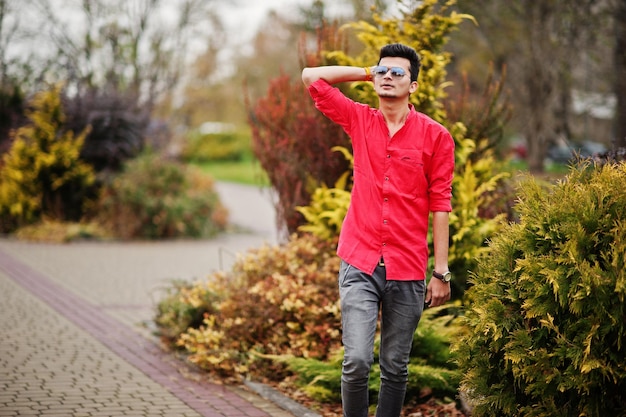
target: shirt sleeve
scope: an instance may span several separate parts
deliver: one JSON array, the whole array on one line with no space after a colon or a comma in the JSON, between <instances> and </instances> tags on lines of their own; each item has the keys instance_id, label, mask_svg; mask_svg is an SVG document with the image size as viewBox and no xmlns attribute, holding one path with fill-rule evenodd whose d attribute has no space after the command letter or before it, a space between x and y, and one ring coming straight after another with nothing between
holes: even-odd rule
<instances>
[{"instance_id":1,"label":"shirt sleeve","mask_svg":"<svg viewBox=\"0 0 626 417\"><path fill-rule=\"evenodd\" d=\"M436 138L433 150L433 156L430 165L429 202L429 210L432 212L441 211L448 212L452 211L451 199L452 197L452 182L454 174L454 168L455 162L454 149L455 145L453 139L448 131L442 128Z\"/></svg>"},{"instance_id":2,"label":"shirt sleeve","mask_svg":"<svg viewBox=\"0 0 626 417\"><path fill-rule=\"evenodd\" d=\"M346 132L350 132L350 127L355 117L357 103L347 97L337 88L331 86L326 80L321 79L316 81L309 86L308 90L315 104L316 108L331 120L341 126Z\"/></svg>"}]
</instances>

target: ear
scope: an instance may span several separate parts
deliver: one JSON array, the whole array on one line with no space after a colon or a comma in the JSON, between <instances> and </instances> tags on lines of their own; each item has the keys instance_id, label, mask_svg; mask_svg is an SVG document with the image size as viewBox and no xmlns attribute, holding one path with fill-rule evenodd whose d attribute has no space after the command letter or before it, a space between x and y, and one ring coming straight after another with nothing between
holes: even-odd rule
<instances>
[{"instance_id":1,"label":"ear","mask_svg":"<svg viewBox=\"0 0 626 417\"><path fill-rule=\"evenodd\" d=\"M411 94L418 90L418 85L417 81L413 81L410 86L409 89L409 94Z\"/></svg>"}]
</instances>

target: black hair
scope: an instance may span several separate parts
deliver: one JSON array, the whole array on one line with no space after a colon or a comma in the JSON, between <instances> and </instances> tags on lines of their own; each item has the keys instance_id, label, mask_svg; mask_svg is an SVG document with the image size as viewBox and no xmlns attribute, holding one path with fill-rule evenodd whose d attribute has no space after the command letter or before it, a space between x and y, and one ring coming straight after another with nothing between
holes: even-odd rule
<instances>
[{"instance_id":1,"label":"black hair","mask_svg":"<svg viewBox=\"0 0 626 417\"><path fill-rule=\"evenodd\" d=\"M416 51L412 48L408 46L398 43L389 44L381 48L380 52L379 63L382 58L389 57L396 57L405 58L409 60L410 64L410 77L412 82L417 80L420 68L420 58Z\"/></svg>"}]
</instances>

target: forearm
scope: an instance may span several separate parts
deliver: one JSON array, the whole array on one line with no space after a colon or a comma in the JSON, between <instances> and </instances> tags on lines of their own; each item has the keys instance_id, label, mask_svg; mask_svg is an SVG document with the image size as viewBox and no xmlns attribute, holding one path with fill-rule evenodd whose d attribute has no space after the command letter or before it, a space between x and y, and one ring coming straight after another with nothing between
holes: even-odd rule
<instances>
[{"instance_id":1,"label":"forearm","mask_svg":"<svg viewBox=\"0 0 626 417\"><path fill-rule=\"evenodd\" d=\"M449 212L434 212L432 220L433 230L434 263L434 270L441 273L448 271L449 239Z\"/></svg>"},{"instance_id":2,"label":"forearm","mask_svg":"<svg viewBox=\"0 0 626 417\"><path fill-rule=\"evenodd\" d=\"M364 81L369 80L369 73L364 67L342 66L323 66L319 67L308 67L303 69L302 74L302 80L307 87L319 79L323 79L330 84L333 84L343 82Z\"/></svg>"}]
</instances>

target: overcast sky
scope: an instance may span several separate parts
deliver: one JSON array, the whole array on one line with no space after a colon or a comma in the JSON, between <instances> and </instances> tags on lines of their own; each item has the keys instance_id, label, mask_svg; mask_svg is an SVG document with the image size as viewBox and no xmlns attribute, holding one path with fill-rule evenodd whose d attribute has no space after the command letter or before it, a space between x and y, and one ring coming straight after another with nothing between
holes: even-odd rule
<instances>
[{"instance_id":1,"label":"overcast sky","mask_svg":"<svg viewBox=\"0 0 626 417\"><path fill-rule=\"evenodd\" d=\"M250 39L256 32L264 19L271 10L275 10L282 14L298 14L298 6L312 2L310 0L239 0L224 6L220 6L224 11L220 14L227 29L237 43Z\"/></svg>"},{"instance_id":2,"label":"overcast sky","mask_svg":"<svg viewBox=\"0 0 626 417\"><path fill-rule=\"evenodd\" d=\"M258 29L261 23L271 10L276 10L279 14L289 16L297 16L299 12L299 7L311 4L313 0L236 0L222 7L224 12L220 14L226 26L231 32L235 40L238 44L244 41L251 39ZM331 16L343 14L350 11L350 6L349 2L340 2L336 1L328 1L326 5L326 12Z\"/></svg>"}]
</instances>

